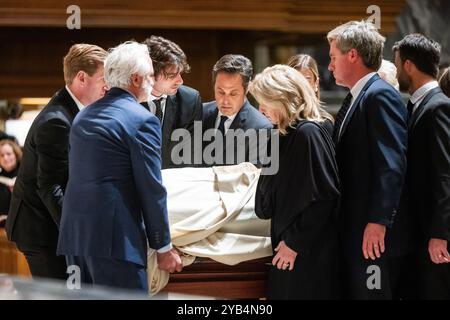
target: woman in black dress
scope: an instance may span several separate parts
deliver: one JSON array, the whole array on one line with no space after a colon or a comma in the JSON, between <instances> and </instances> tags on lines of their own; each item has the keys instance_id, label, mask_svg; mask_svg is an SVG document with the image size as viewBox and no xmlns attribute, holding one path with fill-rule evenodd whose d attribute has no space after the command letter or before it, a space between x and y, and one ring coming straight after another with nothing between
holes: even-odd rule
<instances>
[{"instance_id":1,"label":"woman in black dress","mask_svg":"<svg viewBox=\"0 0 450 320\"><path fill-rule=\"evenodd\" d=\"M338 251L337 244L336 215L339 198L339 184L333 144L329 134L322 124L326 119L320 109L320 103L303 75L292 68L282 65L276 65L266 69L256 76L250 87L250 91L259 103L259 109L279 129L279 171L273 175L264 175L264 168L258 183L255 206L256 214L263 219L271 219L271 235L274 252L269 278L268 299L329 299L338 298Z\"/></svg>"}]
</instances>

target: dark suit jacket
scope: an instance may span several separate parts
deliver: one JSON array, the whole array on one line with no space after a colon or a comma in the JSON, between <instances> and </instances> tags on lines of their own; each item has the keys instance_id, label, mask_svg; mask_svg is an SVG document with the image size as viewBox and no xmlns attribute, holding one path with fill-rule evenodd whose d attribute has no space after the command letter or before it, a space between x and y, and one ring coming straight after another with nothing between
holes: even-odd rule
<instances>
[{"instance_id":1,"label":"dark suit jacket","mask_svg":"<svg viewBox=\"0 0 450 320\"><path fill-rule=\"evenodd\" d=\"M161 180L161 159L160 155L161 131L158 119L143 108L130 93L118 88L112 88L104 97L80 112L74 121L70 134L69 177L64 202L57 254L109 258L128 261L145 266L147 262L147 240L151 248L158 249L170 244L170 236L166 200L166 192Z\"/></svg>"},{"instance_id":2,"label":"dark suit jacket","mask_svg":"<svg viewBox=\"0 0 450 320\"><path fill-rule=\"evenodd\" d=\"M11 195L12 194L10 190L9 186L6 185L2 183L0 183L0 215L8 215L9 207L10 207ZM3 177L11 179L17 177L18 170L20 166L20 163L16 163L18 167L10 172L8 172L2 169L0 172L0 177Z\"/></svg>"},{"instance_id":3,"label":"dark suit jacket","mask_svg":"<svg viewBox=\"0 0 450 320\"><path fill-rule=\"evenodd\" d=\"M40 113L34 121L27 136L24 146L23 158L13 192L6 228L9 239L22 246L57 246L58 228L60 221L63 198L68 178L68 152L69 134L72 122L79 110L77 106L65 88L55 94L49 103Z\"/></svg>"},{"instance_id":4,"label":"dark suit jacket","mask_svg":"<svg viewBox=\"0 0 450 320\"><path fill-rule=\"evenodd\" d=\"M355 101L343 125L340 139L336 149L336 155L341 185L340 231L346 254L362 256L362 245L363 233L367 223L378 223L389 227L386 236L386 255L395 254L400 254L406 251L408 228L405 210L399 210L403 189L406 171L407 127L407 112L401 97L397 91L378 76L374 75L367 83Z\"/></svg>"},{"instance_id":5,"label":"dark suit jacket","mask_svg":"<svg viewBox=\"0 0 450 320\"><path fill-rule=\"evenodd\" d=\"M415 111L409 123L409 130L407 183L409 195L409 211L415 222L416 240L418 245L427 246L429 238L438 238L450 241L450 99L444 95L440 88L435 88L428 93Z\"/></svg>"},{"instance_id":6,"label":"dark suit jacket","mask_svg":"<svg viewBox=\"0 0 450 320\"><path fill-rule=\"evenodd\" d=\"M168 96L166 101L162 132L162 169L169 168L189 166L189 164L185 165L184 164L180 165L174 163L171 158L171 153L173 148L177 143L177 141L171 141L171 134L176 129L186 129L193 138L194 126L194 121L202 121L202 112L203 110L200 96L198 91L183 85L180 87L175 95ZM148 109L149 109L147 102L142 104Z\"/></svg>"},{"instance_id":7,"label":"dark suit jacket","mask_svg":"<svg viewBox=\"0 0 450 320\"><path fill-rule=\"evenodd\" d=\"M274 127L267 118L262 114L247 100L246 100L243 106L238 113L231 124L229 129L242 129L244 132L249 129L271 129ZM218 114L218 110L216 100L203 104L203 131L215 128L215 124ZM236 157L238 148L242 148L242 145L238 145L235 141L227 145L224 142L224 148L234 148L235 161L231 164L237 164L241 162ZM245 161L250 161L249 156L250 148L248 144L245 144ZM204 143L204 148L210 143L209 141ZM230 134L229 130L226 135L226 136Z\"/></svg>"}]
</instances>

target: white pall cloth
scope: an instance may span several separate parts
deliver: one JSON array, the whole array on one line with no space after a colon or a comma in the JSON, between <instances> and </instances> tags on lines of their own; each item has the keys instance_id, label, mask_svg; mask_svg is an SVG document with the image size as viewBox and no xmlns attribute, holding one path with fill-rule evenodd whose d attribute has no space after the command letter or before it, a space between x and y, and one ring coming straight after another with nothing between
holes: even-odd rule
<instances>
[{"instance_id":1,"label":"white pall cloth","mask_svg":"<svg viewBox=\"0 0 450 320\"><path fill-rule=\"evenodd\" d=\"M162 171L162 177L168 193L168 210L172 243L183 254L182 259L185 266L193 263L196 257L206 257L228 265L234 265L244 261L266 257L272 255L270 236L270 221L257 218L254 209L254 197L260 170L250 163L244 163L234 166L223 166L208 168L191 168L167 169ZM165 287L169 280L169 273L163 271L158 268L155 251L150 250L148 257L148 272L149 290L151 295L155 294Z\"/></svg>"}]
</instances>

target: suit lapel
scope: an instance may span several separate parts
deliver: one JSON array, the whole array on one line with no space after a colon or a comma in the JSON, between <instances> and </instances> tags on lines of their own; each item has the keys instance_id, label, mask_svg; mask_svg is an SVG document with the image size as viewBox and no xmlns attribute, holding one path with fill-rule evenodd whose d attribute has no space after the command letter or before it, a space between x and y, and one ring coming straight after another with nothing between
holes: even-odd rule
<instances>
[{"instance_id":1,"label":"suit lapel","mask_svg":"<svg viewBox=\"0 0 450 320\"><path fill-rule=\"evenodd\" d=\"M59 91L59 97L60 95L62 102L63 100L63 106L69 113L72 117L72 121L73 120L79 111L79 109L77 105L70 95L66 88L65 87Z\"/></svg>"},{"instance_id":2,"label":"suit lapel","mask_svg":"<svg viewBox=\"0 0 450 320\"><path fill-rule=\"evenodd\" d=\"M418 122L419 119L421 118L425 111L425 106L434 95L442 91L439 87L436 87L426 94L426 95L422 101L413 114L411 119L408 124L409 124L409 130L412 131Z\"/></svg>"},{"instance_id":3,"label":"suit lapel","mask_svg":"<svg viewBox=\"0 0 450 320\"><path fill-rule=\"evenodd\" d=\"M170 141L170 137L174 124L175 120L177 116L177 100L175 95L171 96L167 96L164 115L163 125L162 130L162 134L163 142L168 142Z\"/></svg>"},{"instance_id":4,"label":"suit lapel","mask_svg":"<svg viewBox=\"0 0 450 320\"><path fill-rule=\"evenodd\" d=\"M230 126L229 129L235 129L244 128L244 124L247 119L248 115L248 111L249 103L246 99L246 101L241 109L238 113L233 121Z\"/></svg>"},{"instance_id":5,"label":"suit lapel","mask_svg":"<svg viewBox=\"0 0 450 320\"><path fill-rule=\"evenodd\" d=\"M204 125L206 127L202 130L213 129L215 128L215 122L217 118L218 113L218 109L216 106L213 111L209 113L210 114L206 117Z\"/></svg>"},{"instance_id":6,"label":"suit lapel","mask_svg":"<svg viewBox=\"0 0 450 320\"><path fill-rule=\"evenodd\" d=\"M344 123L343 123L340 136L342 138L349 123L362 98L365 94L365 93L372 83L377 80L380 79L378 75L376 73L374 76L370 78L368 82L365 85L351 107L347 116Z\"/></svg>"}]
</instances>

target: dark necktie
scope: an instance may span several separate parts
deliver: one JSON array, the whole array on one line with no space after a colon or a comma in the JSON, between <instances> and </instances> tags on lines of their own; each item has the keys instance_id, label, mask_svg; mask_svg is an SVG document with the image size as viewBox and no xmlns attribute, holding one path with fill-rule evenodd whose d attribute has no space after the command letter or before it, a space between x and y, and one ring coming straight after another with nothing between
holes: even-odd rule
<instances>
[{"instance_id":1,"label":"dark necktie","mask_svg":"<svg viewBox=\"0 0 450 320\"><path fill-rule=\"evenodd\" d=\"M216 131L215 136L215 140L217 140L217 138L220 134L223 138L222 143L222 146L225 146L225 128L224 126L227 119L228 121L228 117L226 116L221 116L219 125ZM222 156L222 160L216 159L215 160L215 164L221 164L225 163L225 148L223 148L223 152L221 154L219 151L219 155L216 155L215 149L212 153L213 158L214 157L218 156Z\"/></svg>"},{"instance_id":2,"label":"dark necktie","mask_svg":"<svg viewBox=\"0 0 450 320\"><path fill-rule=\"evenodd\" d=\"M408 117L409 121L412 117L413 112L414 108L414 104L410 101L412 100L409 100L407 105L408 115Z\"/></svg>"},{"instance_id":3,"label":"dark necktie","mask_svg":"<svg viewBox=\"0 0 450 320\"><path fill-rule=\"evenodd\" d=\"M162 99L164 99L165 98L154 99L153 101L156 107L155 114L155 115L160 121L161 126L162 124L163 114L161 104Z\"/></svg>"},{"instance_id":4,"label":"dark necktie","mask_svg":"<svg viewBox=\"0 0 450 320\"><path fill-rule=\"evenodd\" d=\"M336 146L338 144L339 138L339 134L344 121L346 115L351 105L352 96L350 91L344 100L342 105L337 114L334 125L333 136L333 140Z\"/></svg>"},{"instance_id":5,"label":"dark necktie","mask_svg":"<svg viewBox=\"0 0 450 320\"><path fill-rule=\"evenodd\" d=\"M225 123L228 119L228 117L226 116L221 116L220 122L218 127L218 131L220 131L221 132L224 137L225 135L225 126L224 128Z\"/></svg>"}]
</instances>

